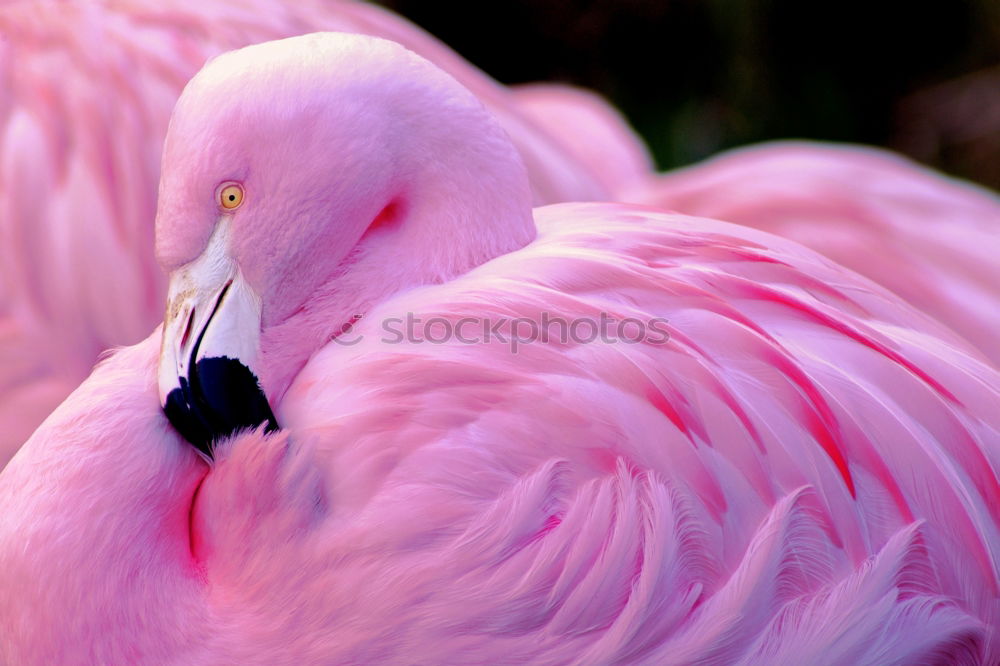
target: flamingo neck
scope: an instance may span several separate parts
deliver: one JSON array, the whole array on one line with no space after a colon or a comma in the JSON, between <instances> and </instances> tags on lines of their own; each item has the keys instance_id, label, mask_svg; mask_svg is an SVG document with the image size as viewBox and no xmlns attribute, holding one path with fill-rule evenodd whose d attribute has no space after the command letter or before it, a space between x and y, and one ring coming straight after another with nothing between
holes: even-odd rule
<instances>
[{"instance_id":1,"label":"flamingo neck","mask_svg":"<svg viewBox=\"0 0 1000 666\"><path fill-rule=\"evenodd\" d=\"M408 151L399 166L396 178L354 249L340 262L328 268L326 277L289 318L262 331L263 366L262 385L275 405L312 354L344 334L375 305L416 286L444 283L498 256L520 249L535 239L536 232L531 207L530 187L522 160L504 132L484 111L478 130L464 134L453 126L440 128Z\"/></svg>"}]
</instances>

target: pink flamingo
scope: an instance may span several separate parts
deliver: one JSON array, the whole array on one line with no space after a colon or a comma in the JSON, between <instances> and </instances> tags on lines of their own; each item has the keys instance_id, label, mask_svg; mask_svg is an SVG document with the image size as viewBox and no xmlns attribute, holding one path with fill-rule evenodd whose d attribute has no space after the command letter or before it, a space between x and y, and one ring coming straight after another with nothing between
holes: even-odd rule
<instances>
[{"instance_id":1,"label":"pink flamingo","mask_svg":"<svg viewBox=\"0 0 1000 666\"><path fill-rule=\"evenodd\" d=\"M0 661L7 663L306 663L993 664L1000 660L998 570L1000 375L955 334L878 285L791 241L742 226L620 204L561 204L533 210L524 163L494 117L451 77L390 41L323 33L253 46L214 59L192 80L178 102L166 140L156 230L157 256L171 278L164 330L111 356L46 420L0 475ZM626 321L615 342L553 332L547 343L518 329L548 314L573 322ZM165 400L179 426L214 464L206 465L160 411ZM396 337L409 312L422 316L427 327ZM472 344L482 320L501 324L490 340ZM261 401L233 404L237 392Z\"/></svg>"},{"instance_id":2,"label":"pink flamingo","mask_svg":"<svg viewBox=\"0 0 1000 666\"><path fill-rule=\"evenodd\" d=\"M114 2L0 2L0 86L4 90L0 104L0 292L0 357L31 359L0 370L0 467L41 421L89 372L99 354L110 347L137 342L161 319L165 282L152 254L153 221L161 150L169 114L184 84L210 56L248 44L322 29L386 36L424 55L469 87L500 119L528 166L536 204L568 200L611 199L611 184L602 180L607 174L591 170L526 114L509 92L422 30L385 10L363 3L328 1L126 0Z\"/></svg>"}]
</instances>

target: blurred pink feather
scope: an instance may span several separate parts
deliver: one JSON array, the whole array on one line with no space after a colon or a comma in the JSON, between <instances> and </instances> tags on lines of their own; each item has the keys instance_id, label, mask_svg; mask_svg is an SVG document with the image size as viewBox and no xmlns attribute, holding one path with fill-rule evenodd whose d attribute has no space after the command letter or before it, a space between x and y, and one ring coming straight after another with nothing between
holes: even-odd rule
<instances>
[{"instance_id":1,"label":"blurred pink feather","mask_svg":"<svg viewBox=\"0 0 1000 666\"><path fill-rule=\"evenodd\" d=\"M530 116L593 173L598 174L616 200L630 201L629 193L637 184L645 181L654 169L653 161L645 145L618 110L598 95L585 89L555 84L527 84L510 88L521 110Z\"/></svg>"}]
</instances>

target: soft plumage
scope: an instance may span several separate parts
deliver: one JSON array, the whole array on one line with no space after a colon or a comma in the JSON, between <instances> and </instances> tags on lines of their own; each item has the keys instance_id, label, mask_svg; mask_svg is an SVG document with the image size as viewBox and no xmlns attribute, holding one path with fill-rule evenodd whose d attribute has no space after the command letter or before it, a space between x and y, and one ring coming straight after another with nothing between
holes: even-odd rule
<instances>
[{"instance_id":1,"label":"soft plumage","mask_svg":"<svg viewBox=\"0 0 1000 666\"><path fill-rule=\"evenodd\" d=\"M737 225L619 204L563 204L534 210L520 158L474 99L426 63L387 42L322 34L245 49L215 61L187 88L168 138L158 223L158 252L175 288L210 250L239 269L233 279L259 297L259 331L221 328L231 338L260 333L241 358L259 374L283 430L247 432L216 442L214 466L204 465L158 409L169 349L183 331L185 292L173 290L164 331L110 357L38 430L0 477L0 595L0 626L13 627L0 653L10 663L607 663L972 664L997 662L1000 377L963 339L887 290L793 242ZM664 321L670 339L648 335L637 342L523 341L514 354L509 339L516 317L540 322L544 313L570 321ZM435 330L465 318L491 321L505 337L473 343ZM214 188L244 169L247 201L233 213L212 207ZM393 343L384 327L409 313L439 321ZM429 137L444 141L431 174L407 170ZM451 199L438 197L450 174L463 183ZM307 147L302 155L269 148L279 139ZM282 70L276 99L258 99ZM330 111L306 116L326 91ZM247 137L245 118L258 118L256 140ZM213 335L214 317L191 333ZM291 181L276 191L271 182L282 173ZM364 263L387 251L395 261ZM403 194L412 205L386 209ZM309 254L317 234L325 251Z\"/></svg>"}]
</instances>

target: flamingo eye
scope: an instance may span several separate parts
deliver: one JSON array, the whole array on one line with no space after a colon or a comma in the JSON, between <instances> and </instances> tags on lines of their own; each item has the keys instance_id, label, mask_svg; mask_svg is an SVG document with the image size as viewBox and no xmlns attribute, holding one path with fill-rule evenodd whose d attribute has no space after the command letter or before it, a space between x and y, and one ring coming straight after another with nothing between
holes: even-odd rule
<instances>
[{"instance_id":1,"label":"flamingo eye","mask_svg":"<svg viewBox=\"0 0 1000 666\"><path fill-rule=\"evenodd\" d=\"M219 191L218 200L222 208L229 210L235 209L241 205L244 197L243 187L236 183L231 183L223 186Z\"/></svg>"}]
</instances>

